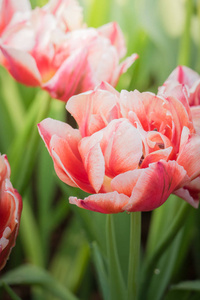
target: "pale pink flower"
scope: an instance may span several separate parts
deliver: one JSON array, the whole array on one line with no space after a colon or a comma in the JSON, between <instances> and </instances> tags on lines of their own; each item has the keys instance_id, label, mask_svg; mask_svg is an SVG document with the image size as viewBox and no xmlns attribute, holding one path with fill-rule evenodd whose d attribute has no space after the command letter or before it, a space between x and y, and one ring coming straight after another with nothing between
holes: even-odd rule
<instances>
[{"instance_id":1,"label":"pale pink flower","mask_svg":"<svg viewBox=\"0 0 200 300\"><path fill-rule=\"evenodd\" d=\"M16 238L18 233L21 214L22 206L22 201L21 197L17 191L12 187L10 180L10 167L6 155L0 155L0 271L4 266L8 258L12 248L15 244Z\"/></svg>"},{"instance_id":2,"label":"pale pink flower","mask_svg":"<svg viewBox=\"0 0 200 300\"><path fill-rule=\"evenodd\" d=\"M123 91L119 93L112 87L106 83L102 83L99 87L94 90L72 97L65 106L78 123L79 129L74 129L67 124L49 118L44 120L38 125L40 134L44 141L53 160L56 173L60 179L71 186L78 187L87 192L93 194L82 200L75 197L70 197L70 202L80 207L103 213L116 213L124 211L147 211L155 209L164 203L171 193L184 194L183 198L196 208L199 202L189 194L183 193L183 188L192 180L198 177L200 173L200 138L195 132L190 115L184 104L174 97L164 98L148 92L140 93L136 90L132 92Z\"/></svg>"},{"instance_id":3,"label":"pale pink flower","mask_svg":"<svg viewBox=\"0 0 200 300\"><path fill-rule=\"evenodd\" d=\"M136 53L120 62L126 52L124 37L117 23L110 23L97 29L91 28L86 28L82 21L82 11L76 0L53 0L43 7L39 8L23 13L15 13L10 22L2 32L0 43L1 54L0 61L16 80L23 84L30 86L39 86L49 92L52 97L66 101L73 95L93 88L103 80L114 86L116 85L121 74L125 72L130 67L137 57Z\"/></svg>"}]
</instances>

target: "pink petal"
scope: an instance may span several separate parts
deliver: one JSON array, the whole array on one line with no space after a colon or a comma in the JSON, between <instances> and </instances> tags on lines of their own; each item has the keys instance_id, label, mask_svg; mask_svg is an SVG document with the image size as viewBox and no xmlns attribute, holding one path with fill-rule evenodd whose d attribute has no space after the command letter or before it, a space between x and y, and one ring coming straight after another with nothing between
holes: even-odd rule
<instances>
[{"instance_id":1,"label":"pink petal","mask_svg":"<svg viewBox=\"0 0 200 300\"><path fill-rule=\"evenodd\" d=\"M162 160L158 162L150 164L148 168L144 169L136 170L125 173L119 175L113 179L111 185L113 189L120 193L125 193L129 196L130 194L130 202L122 209L129 211L149 211L154 209L162 205L166 201L170 194L183 185L188 179L186 172L183 168L174 161L167 162Z\"/></svg>"},{"instance_id":2,"label":"pink petal","mask_svg":"<svg viewBox=\"0 0 200 300\"><path fill-rule=\"evenodd\" d=\"M185 143L186 144L183 144L179 152L179 154L177 158L177 162L180 166L181 164L187 172L188 176L192 179L193 179L200 175L200 167L199 169L200 163L200 136L196 134L192 134Z\"/></svg>"},{"instance_id":3,"label":"pink petal","mask_svg":"<svg viewBox=\"0 0 200 300\"><path fill-rule=\"evenodd\" d=\"M190 88L196 80L198 80L200 76L196 72L189 68L185 66L178 66L170 75L165 82L164 85L166 85L171 81L176 81L179 83L186 85Z\"/></svg>"},{"instance_id":4,"label":"pink petal","mask_svg":"<svg viewBox=\"0 0 200 300\"><path fill-rule=\"evenodd\" d=\"M107 214L114 213L118 213L123 211L123 207L128 203L129 199L128 197L122 194L118 194L117 192L109 192L111 193L99 194L95 194L88 197L82 200L75 197L71 197L69 198L69 202L78 206L82 208L98 212Z\"/></svg>"},{"instance_id":5,"label":"pink petal","mask_svg":"<svg viewBox=\"0 0 200 300\"><path fill-rule=\"evenodd\" d=\"M181 188L179 189L173 193L187 202L195 208L198 208L199 204L199 200L197 200L190 194L189 190L184 188Z\"/></svg>"},{"instance_id":6,"label":"pink petal","mask_svg":"<svg viewBox=\"0 0 200 300\"><path fill-rule=\"evenodd\" d=\"M193 123L195 129L197 134L200 135L200 105L196 106L191 107L191 111Z\"/></svg>"},{"instance_id":7,"label":"pink petal","mask_svg":"<svg viewBox=\"0 0 200 300\"><path fill-rule=\"evenodd\" d=\"M22 0L18 1L14 0L1 0L0 5L0 35L6 27L10 22L15 13L18 12L23 11L21 12L29 11L31 10L31 6L29 1L27 0Z\"/></svg>"},{"instance_id":8,"label":"pink petal","mask_svg":"<svg viewBox=\"0 0 200 300\"><path fill-rule=\"evenodd\" d=\"M128 70L128 69L135 61L139 56L138 55L134 53L135 54L133 54L125 59L122 63L117 66L116 70L115 70L110 83L112 84L110 85L116 86L118 82L120 76Z\"/></svg>"},{"instance_id":9,"label":"pink petal","mask_svg":"<svg viewBox=\"0 0 200 300\"><path fill-rule=\"evenodd\" d=\"M86 136L91 135L95 132L105 127L109 121L115 118L118 118L119 113L116 105L117 103L117 99L115 95L105 90L101 90L97 89L97 90L77 95L70 98L66 106L66 108L74 117L79 125L79 129L83 137Z\"/></svg>"},{"instance_id":10,"label":"pink petal","mask_svg":"<svg viewBox=\"0 0 200 300\"><path fill-rule=\"evenodd\" d=\"M104 130L104 136L101 142L101 146L103 154L104 154L106 170L106 175L112 178L113 177L121 173L137 168L142 154L142 141L139 133L137 129L128 121L124 119L120 119L118 120L114 120L110 123L108 125Z\"/></svg>"},{"instance_id":11,"label":"pink petal","mask_svg":"<svg viewBox=\"0 0 200 300\"><path fill-rule=\"evenodd\" d=\"M158 150L147 155L142 162L140 166L142 168L146 168L152 163L157 162L162 159L163 160L164 160L168 161L171 154L173 150L172 146L171 148L170 146L169 148Z\"/></svg>"},{"instance_id":12,"label":"pink petal","mask_svg":"<svg viewBox=\"0 0 200 300\"><path fill-rule=\"evenodd\" d=\"M105 172L105 164L103 155L101 150L100 143L103 134L102 132L98 132L87 138L82 139L79 145L79 149L85 169L88 175L89 180L94 189L96 193L98 193L102 186L104 180Z\"/></svg>"},{"instance_id":13,"label":"pink petal","mask_svg":"<svg viewBox=\"0 0 200 300\"><path fill-rule=\"evenodd\" d=\"M69 179L77 186L85 191L90 193L94 192L94 191L89 182L88 177L88 176L83 165L82 161L77 158L71 148L69 142L68 144L68 140L64 140L54 135L51 140L50 146L53 160L54 160L54 166L58 176L61 179L66 183L69 184ZM60 173L60 168L62 171L62 173Z\"/></svg>"},{"instance_id":14,"label":"pink petal","mask_svg":"<svg viewBox=\"0 0 200 300\"><path fill-rule=\"evenodd\" d=\"M109 39L111 43L117 50L120 59L121 58L126 55L126 49L124 37L122 32L119 26L116 22L112 22L102 26L97 29L100 34Z\"/></svg>"},{"instance_id":15,"label":"pink petal","mask_svg":"<svg viewBox=\"0 0 200 300\"><path fill-rule=\"evenodd\" d=\"M82 21L83 23L83 17L82 8L76 0L51 0L42 8L49 12L53 14L57 19L58 20L61 27L65 32L78 29L83 26Z\"/></svg>"},{"instance_id":16,"label":"pink petal","mask_svg":"<svg viewBox=\"0 0 200 300\"><path fill-rule=\"evenodd\" d=\"M7 178L10 178L11 170L10 171L10 166L8 162L7 156L5 155L0 155L0 184L1 186L1 182Z\"/></svg>"},{"instance_id":17,"label":"pink petal","mask_svg":"<svg viewBox=\"0 0 200 300\"><path fill-rule=\"evenodd\" d=\"M81 138L78 130L71 128L68 124L48 118L44 120L38 124L39 132L45 143L49 152L53 159L54 163L54 167L57 174L59 178L67 184L74 186L77 186L88 192L94 192L93 188L90 186L87 174L82 163L78 148L78 144Z\"/></svg>"},{"instance_id":18,"label":"pink petal","mask_svg":"<svg viewBox=\"0 0 200 300\"><path fill-rule=\"evenodd\" d=\"M26 52L18 50L18 49L11 48L1 45L0 44L0 48L4 56L5 60L4 65L5 63L5 66L9 71L12 76L18 81L23 84L30 86L36 86L40 85L41 79L41 77L34 59L31 55Z\"/></svg>"},{"instance_id":19,"label":"pink petal","mask_svg":"<svg viewBox=\"0 0 200 300\"><path fill-rule=\"evenodd\" d=\"M18 233L21 214L22 208L22 201L21 197L15 189L14 190L8 178L3 183L1 190L1 195L0 224L0 270L3 268L8 258L11 251L12 247L14 247L16 238Z\"/></svg>"},{"instance_id":20,"label":"pink petal","mask_svg":"<svg viewBox=\"0 0 200 300\"><path fill-rule=\"evenodd\" d=\"M86 48L78 50L67 58L62 64L58 70L52 78L41 86L48 91L53 98L56 98L61 100L67 102L72 95L77 94L86 90L91 86L91 82L88 80L85 85L82 85L82 81L85 75L85 73L89 72L87 61L88 52Z\"/></svg>"}]
</instances>

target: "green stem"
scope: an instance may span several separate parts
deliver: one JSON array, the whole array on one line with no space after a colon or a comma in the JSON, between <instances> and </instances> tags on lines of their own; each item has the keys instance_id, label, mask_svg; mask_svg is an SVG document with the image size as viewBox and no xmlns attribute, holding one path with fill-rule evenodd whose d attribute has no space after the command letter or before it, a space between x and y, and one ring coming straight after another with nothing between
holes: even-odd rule
<instances>
[{"instance_id":1,"label":"green stem","mask_svg":"<svg viewBox=\"0 0 200 300\"><path fill-rule=\"evenodd\" d=\"M151 278L157 263L162 255L171 244L172 241L175 237L181 228L184 223L185 219L192 208L185 202L184 201L178 212L167 232L160 241L158 245L155 248L154 252L150 254L145 263L143 273L143 278L141 286L141 295L140 293L141 298L139 299L145 299L145 294L147 293L148 289L149 278Z\"/></svg>"},{"instance_id":2,"label":"green stem","mask_svg":"<svg viewBox=\"0 0 200 300\"><path fill-rule=\"evenodd\" d=\"M138 295L139 282L138 277L139 279L139 269L140 253L141 233L141 212L133 212L132 214L131 212L130 231L130 239L129 260L128 281L128 300L133 300L137 299Z\"/></svg>"},{"instance_id":3,"label":"green stem","mask_svg":"<svg viewBox=\"0 0 200 300\"><path fill-rule=\"evenodd\" d=\"M113 219L112 215L108 214L107 217L106 237L107 243L107 250L108 268L109 293L110 292L108 299L111 300L119 300L126 299L126 291L124 282L120 266L117 250L115 238Z\"/></svg>"},{"instance_id":4,"label":"green stem","mask_svg":"<svg viewBox=\"0 0 200 300\"><path fill-rule=\"evenodd\" d=\"M184 30L181 41L180 46L178 62L179 65L184 65L189 66L190 53L191 41L190 33L191 25L191 21L193 9L193 1L189 0L186 0L185 8L186 10L186 16Z\"/></svg>"}]
</instances>

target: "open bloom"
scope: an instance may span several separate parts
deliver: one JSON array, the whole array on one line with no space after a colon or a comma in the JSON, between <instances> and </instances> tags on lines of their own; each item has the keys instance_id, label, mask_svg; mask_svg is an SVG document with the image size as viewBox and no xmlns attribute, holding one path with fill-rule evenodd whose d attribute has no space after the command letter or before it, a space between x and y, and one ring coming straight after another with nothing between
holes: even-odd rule
<instances>
[{"instance_id":1,"label":"open bloom","mask_svg":"<svg viewBox=\"0 0 200 300\"><path fill-rule=\"evenodd\" d=\"M191 195L185 187L190 181L198 177L200 173L199 163L200 159L200 137L195 133L189 108L175 97L160 97L148 92L141 93L136 90L132 92L123 91L119 93L108 84L104 83L94 90L72 97L65 106L78 123L79 129L74 129L67 124L49 118L44 120L38 125L40 133L53 160L56 173L62 181L72 186L78 187L87 192L93 194L83 199L79 199L70 196L70 202L83 208L104 213L116 213L124 211L147 211L155 209L164 203L172 192L177 194L197 208L198 200Z\"/></svg>"},{"instance_id":2,"label":"open bloom","mask_svg":"<svg viewBox=\"0 0 200 300\"><path fill-rule=\"evenodd\" d=\"M18 232L21 214L22 206L22 202L21 197L17 191L12 187L10 180L10 167L6 155L0 155L0 270L3 268L8 258L12 248L15 244L15 242Z\"/></svg>"},{"instance_id":3,"label":"open bloom","mask_svg":"<svg viewBox=\"0 0 200 300\"><path fill-rule=\"evenodd\" d=\"M73 95L93 88L103 80L114 86L116 85L120 75L125 72L135 60L138 56L134 54L120 63L120 60L125 56L126 50L124 38L120 28L115 22L107 24L97 29L86 27L82 20L82 10L76 0L52 0L42 8L28 9L24 12L15 10L15 13L9 15L9 22L3 22L7 25L3 27L1 34L0 43L1 54L0 61L15 79L21 83L30 86L39 86L49 92L52 97L66 101ZM8 0L9 1L2 0L5 5L2 5L0 14L7 16L7 7L13 5L14 1Z\"/></svg>"}]
</instances>

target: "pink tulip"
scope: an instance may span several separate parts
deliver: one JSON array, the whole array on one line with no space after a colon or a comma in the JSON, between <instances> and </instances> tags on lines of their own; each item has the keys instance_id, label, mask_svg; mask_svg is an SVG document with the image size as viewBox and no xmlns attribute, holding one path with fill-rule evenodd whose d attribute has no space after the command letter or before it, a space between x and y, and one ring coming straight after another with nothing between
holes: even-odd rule
<instances>
[{"instance_id":1,"label":"pink tulip","mask_svg":"<svg viewBox=\"0 0 200 300\"><path fill-rule=\"evenodd\" d=\"M185 66L178 66L169 76L165 82L164 82L163 86L159 88L159 93L162 97L162 95L169 97L172 96L177 98L180 102L184 103L188 113L190 114L190 118L196 132L196 134L200 136L200 75L191 69ZM197 201L199 200L200 194L200 177L197 177L189 183L182 189L176 192L177 195L183 198L187 198L191 197ZM188 148L188 152L193 150L191 149ZM189 159L185 157L185 160Z\"/></svg>"},{"instance_id":2,"label":"pink tulip","mask_svg":"<svg viewBox=\"0 0 200 300\"><path fill-rule=\"evenodd\" d=\"M194 126L199 135L200 133L200 75L191 69L185 66L178 66L170 75L167 79L163 85L159 90L160 94L165 94L172 95L177 90L179 85L180 85L184 88L182 90L186 89L185 93L188 93L188 100L191 111ZM180 94L178 96L180 99ZM181 90L180 88L179 86L179 90Z\"/></svg>"},{"instance_id":3,"label":"pink tulip","mask_svg":"<svg viewBox=\"0 0 200 300\"><path fill-rule=\"evenodd\" d=\"M103 80L114 86L116 85L121 74L125 72L130 67L137 57L136 53L120 62L126 53L126 49L123 35L120 28L115 22L107 24L97 29L91 28L86 28L82 21L82 11L76 0L52 0L48 4L41 8L37 8L20 14L16 12L1 34L0 44L1 54L0 61L15 79L21 83L30 86L39 86L43 89L47 90L52 97L65 101L72 95L92 89ZM4 11L5 16L8 12Z\"/></svg>"},{"instance_id":4,"label":"pink tulip","mask_svg":"<svg viewBox=\"0 0 200 300\"><path fill-rule=\"evenodd\" d=\"M147 211L155 209L164 203L171 193L177 193L196 208L198 204L197 199L192 197L187 190L187 185L200 174L199 164L200 160L200 138L196 133L191 121L191 117L184 104L174 97L163 98L150 93L140 93L136 90L132 92L123 91L119 93L112 87L106 83L102 83L99 87L94 90L72 97L65 106L78 123L79 129L74 129L67 124L49 118L44 120L38 125L39 131L53 160L56 173L63 182L92 194L84 199L79 199L70 196L69 202L83 208L104 213L116 213L126 211Z\"/></svg>"},{"instance_id":5,"label":"pink tulip","mask_svg":"<svg viewBox=\"0 0 200 300\"><path fill-rule=\"evenodd\" d=\"M1 205L0 212L0 267L0 271L4 266L8 258L12 248L15 244L15 241L18 233L21 214L22 206L22 202L21 197L15 189L13 188L9 178L10 178L10 167L6 156L1 154L0 159L0 207Z\"/></svg>"}]
</instances>

